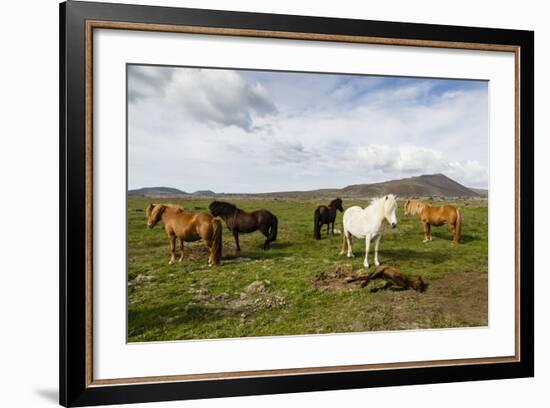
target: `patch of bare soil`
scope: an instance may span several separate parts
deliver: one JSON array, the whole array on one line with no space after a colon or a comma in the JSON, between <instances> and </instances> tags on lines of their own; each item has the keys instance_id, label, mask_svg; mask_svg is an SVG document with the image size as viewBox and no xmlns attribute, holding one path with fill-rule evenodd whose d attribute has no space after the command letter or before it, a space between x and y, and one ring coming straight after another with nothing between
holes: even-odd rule
<instances>
[{"instance_id":1,"label":"patch of bare soil","mask_svg":"<svg viewBox=\"0 0 550 408\"><path fill-rule=\"evenodd\" d=\"M441 278L428 281L429 285L424 293L420 293L413 290L382 290L379 284L375 281L361 289L361 281L353 280L358 276L365 276L366 272L362 271L353 271L351 265L342 265L335 269L323 272L314 279L314 285L323 291L327 290L336 291L347 290L368 291L370 301L357 311L356 317L357 321L353 324L359 330L366 327L370 330L384 330L407 329L465 327L484 326L488 325L488 273L476 271L450 271Z\"/></svg>"},{"instance_id":2,"label":"patch of bare soil","mask_svg":"<svg viewBox=\"0 0 550 408\"><path fill-rule=\"evenodd\" d=\"M435 320L439 319L442 324L440 327L444 327L446 322L456 323L456 326L486 326L488 323L488 274L483 272L473 271L468 271L464 272L449 272L441 279L432 281L426 295L418 306L418 311L436 310L432 315ZM432 310L430 305L434 306Z\"/></svg>"}]
</instances>

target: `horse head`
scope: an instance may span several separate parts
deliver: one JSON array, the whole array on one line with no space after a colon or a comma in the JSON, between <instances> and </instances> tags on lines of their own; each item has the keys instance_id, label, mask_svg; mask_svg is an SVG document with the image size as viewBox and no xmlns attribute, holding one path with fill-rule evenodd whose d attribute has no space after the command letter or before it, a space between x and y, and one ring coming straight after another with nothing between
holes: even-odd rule
<instances>
[{"instance_id":1,"label":"horse head","mask_svg":"<svg viewBox=\"0 0 550 408\"><path fill-rule=\"evenodd\" d=\"M342 200L341 198L337 198L333 200L332 200L328 207L332 207L335 208L341 212L345 211L344 210L342 204Z\"/></svg>"},{"instance_id":2,"label":"horse head","mask_svg":"<svg viewBox=\"0 0 550 408\"><path fill-rule=\"evenodd\" d=\"M147 223L148 228L152 228L157 224L160 219L162 214L166 208L166 206L161 204L149 204L146 209Z\"/></svg>"},{"instance_id":3,"label":"horse head","mask_svg":"<svg viewBox=\"0 0 550 408\"><path fill-rule=\"evenodd\" d=\"M393 194L385 195L384 202L384 216L389 224L390 224L392 228L395 228L397 225L396 210L397 212L397 202L396 198Z\"/></svg>"},{"instance_id":4,"label":"horse head","mask_svg":"<svg viewBox=\"0 0 550 408\"><path fill-rule=\"evenodd\" d=\"M414 279L411 281L411 285L416 291L421 292L421 293L426 291L429 285L428 283L423 281L422 277L419 276L418 278Z\"/></svg>"},{"instance_id":5,"label":"horse head","mask_svg":"<svg viewBox=\"0 0 550 408\"><path fill-rule=\"evenodd\" d=\"M407 216L411 214L410 207L411 201L412 200L408 199L405 204L404 207L404 215Z\"/></svg>"}]
</instances>

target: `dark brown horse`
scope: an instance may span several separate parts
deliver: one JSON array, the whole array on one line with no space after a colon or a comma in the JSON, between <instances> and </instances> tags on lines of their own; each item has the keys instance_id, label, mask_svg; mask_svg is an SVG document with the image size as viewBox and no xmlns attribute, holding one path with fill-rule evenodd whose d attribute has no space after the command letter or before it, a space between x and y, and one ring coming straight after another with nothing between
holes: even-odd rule
<instances>
[{"instance_id":1,"label":"dark brown horse","mask_svg":"<svg viewBox=\"0 0 550 408\"><path fill-rule=\"evenodd\" d=\"M276 240L277 234L278 221L276 216L267 210L263 209L247 212L238 208L234 205L223 201L213 201L209 206L210 213L214 216L222 218L233 235L236 243L236 250L240 252L239 237L239 233L250 233L259 230L266 238L263 247L264 251L270 248L270 243Z\"/></svg>"},{"instance_id":2,"label":"dark brown horse","mask_svg":"<svg viewBox=\"0 0 550 408\"><path fill-rule=\"evenodd\" d=\"M317 241L321 239L321 227L325 224L327 224L327 235L334 235L334 224L336 217L336 210L343 212L342 201L340 198L335 198L337 199L332 200L328 206L322 205L317 207L314 213L314 237Z\"/></svg>"}]
</instances>

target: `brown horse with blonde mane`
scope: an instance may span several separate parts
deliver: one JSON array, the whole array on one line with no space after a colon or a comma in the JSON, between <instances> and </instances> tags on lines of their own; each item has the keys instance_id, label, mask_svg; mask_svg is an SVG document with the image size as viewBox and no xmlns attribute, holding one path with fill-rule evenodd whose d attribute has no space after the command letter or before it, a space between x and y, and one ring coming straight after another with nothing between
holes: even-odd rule
<instances>
[{"instance_id":1,"label":"brown horse with blonde mane","mask_svg":"<svg viewBox=\"0 0 550 408\"><path fill-rule=\"evenodd\" d=\"M448 224L453 234L453 244L458 244L461 236L461 225L462 221L461 213L459 208L451 205L433 206L429 203L425 203L419 200L408 200L405 204L405 215L418 215L421 221L424 225L424 242L432 241L431 230L431 225L438 226Z\"/></svg>"},{"instance_id":2,"label":"brown horse with blonde mane","mask_svg":"<svg viewBox=\"0 0 550 408\"><path fill-rule=\"evenodd\" d=\"M168 204L151 204L146 208L147 224L148 228L153 228L160 220L164 223L166 232L170 242L170 264L175 263L175 251L176 239L180 240L180 256L178 261L181 262L184 256L184 242L194 242L202 239L210 251L208 262L209 266L216 265L220 263L222 248L222 228L220 219L214 217L206 212L196 213L188 212L183 208L179 206Z\"/></svg>"}]
</instances>

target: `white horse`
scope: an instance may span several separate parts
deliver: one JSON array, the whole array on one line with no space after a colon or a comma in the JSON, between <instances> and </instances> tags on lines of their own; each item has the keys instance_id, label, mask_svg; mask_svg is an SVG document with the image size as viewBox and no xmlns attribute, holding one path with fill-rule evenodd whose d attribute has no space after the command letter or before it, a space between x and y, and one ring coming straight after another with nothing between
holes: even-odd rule
<instances>
[{"instance_id":1,"label":"white horse","mask_svg":"<svg viewBox=\"0 0 550 408\"><path fill-rule=\"evenodd\" d=\"M345 210L343 217L343 245L341 255L346 253L349 258L354 257L352 250L352 235L360 239L364 238L366 242L365 258L363 264L365 268L369 268L368 258L369 248L371 239L375 239L375 246L374 265L379 266L378 254L379 244L383 229L383 222L384 218L394 229L397 225L396 213L397 207L396 197L392 194L383 197L374 199L369 206L364 209L358 206L352 206Z\"/></svg>"}]
</instances>

